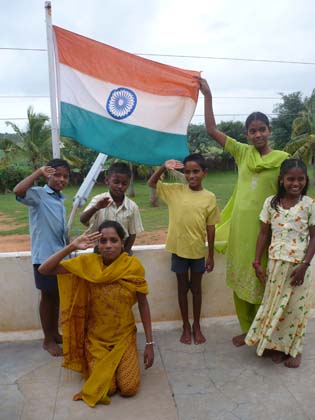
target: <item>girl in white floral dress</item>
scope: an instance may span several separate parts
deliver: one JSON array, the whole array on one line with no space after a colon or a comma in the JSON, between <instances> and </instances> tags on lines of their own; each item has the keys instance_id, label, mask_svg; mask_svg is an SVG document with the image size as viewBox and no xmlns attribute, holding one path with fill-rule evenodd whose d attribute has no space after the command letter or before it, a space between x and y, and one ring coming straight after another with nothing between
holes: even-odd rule
<instances>
[{"instance_id":1,"label":"girl in white floral dress","mask_svg":"<svg viewBox=\"0 0 315 420\"><path fill-rule=\"evenodd\" d=\"M256 255L253 266L260 281L267 284L262 303L247 335L245 341L248 346L257 345L257 353L260 357L266 349L271 350L271 356L274 362L279 363L284 360L287 367L298 367L301 362L301 355L307 319L310 311L311 295L311 285L310 264L315 251L315 200L305 195L307 191L308 183L307 169L302 160L291 158L285 160L281 165L278 183L278 193L266 199L260 217L262 224L256 247ZM262 254L270 239L271 232L271 243L269 247L267 274L263 270L261 263Z\"/></svg>"}]
</instances>

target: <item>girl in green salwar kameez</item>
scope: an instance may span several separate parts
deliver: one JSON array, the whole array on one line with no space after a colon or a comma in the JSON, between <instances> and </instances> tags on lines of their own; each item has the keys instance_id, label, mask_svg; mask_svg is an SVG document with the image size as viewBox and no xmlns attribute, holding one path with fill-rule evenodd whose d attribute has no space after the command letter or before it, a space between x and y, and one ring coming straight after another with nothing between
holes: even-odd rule
<instances>
[{"instance_id":1,"label":"girl in green salwar kameez","mask_svg":"<svg viewBox=\"0 0 315 420\"><path fill-rule=\"evenodd\" d=\"M205 121L208 134L218 142L228 152L233 156L238 166L238 179L232 196L222 213L221 221L216 230L216 249L220 252L226 252L227 268L227 285L233 289L236 313L243 333L233 338L234 345L239 346L245 344L245 337L254 319L263 297L264 287L257 279L252 264L255 254L256 242L260 227L259 214L266 197L275 194L277 190L277 180L280 166L283 160L287 158L288 154L282 151L272 150L268 143L268 138L271 133L271 127L265 114L258 112L250 114L245 123L247 138L252 145L239 143L217 129L212 106L212 95L206 80L199 79L201 91L205 98ZM266 266L266 254L262 260L262 264Z\"/></svg>"}]
</instances>

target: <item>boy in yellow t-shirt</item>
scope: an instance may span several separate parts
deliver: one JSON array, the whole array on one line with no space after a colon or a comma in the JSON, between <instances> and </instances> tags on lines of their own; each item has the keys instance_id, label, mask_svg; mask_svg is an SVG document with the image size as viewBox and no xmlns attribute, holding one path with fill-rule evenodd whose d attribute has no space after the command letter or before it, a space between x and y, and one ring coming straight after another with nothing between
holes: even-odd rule
<instances>
[{"instance_id":1,"label":"boy in yellow t-shirt","mask_svg":"<svg viewBox=\"0 0 315 420\"><path fill-rule=\"evenodd\" d=\"M195 344L203 344L206 340L200 329L200 317L202 297L201 292L201 281L204 271L211 272L214 267L213 255L214 249L215 226L219 221L220 217L215 195L202 187L202 181L207 173L206 162L201 154L191 154L184 159L183 163L175 160L168 160L152 175L148 182L149 187L157 188L157 194L168 205L169 213L169 224L166 245L166 250L172 253L172 263L171 268L176 274L178 285L178 300L183 322L183 332L179 341L185 344L191 344L191 333L192 331ZM166 169L171 170L182 169L188 184L170 183L162 183L159 178ZM193 315L194 319L192 329L188 317L188 306L187 295L190 288L193 296ZM208 253L205 261L206 250L205 241L207 235Z\"/></svg>"}]
</instances>

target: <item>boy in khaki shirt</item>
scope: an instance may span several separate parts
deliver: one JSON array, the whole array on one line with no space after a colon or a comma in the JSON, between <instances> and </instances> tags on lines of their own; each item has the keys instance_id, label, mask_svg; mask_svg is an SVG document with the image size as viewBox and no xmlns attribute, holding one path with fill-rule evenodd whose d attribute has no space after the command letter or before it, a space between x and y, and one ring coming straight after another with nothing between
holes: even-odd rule
<instances>
[{"instance_id":1,"label":"boy in khaki shirt","mask_svg":"<svg viewBox=\"0 0 315 420\"><path fill-rule=\"evenodd\" d=\"M106 220L114 220L121 224L125 232L124 247L124 251L130 254L131 250L136 238L136 234L142 232L143 228L140 213L137 204L126 196L126 192L129 186L131 177L131 171L127 163L121 162L116 162L109 168L107 176L105 180L109 188L109 192L107 192L94 196L89 204L80 216L80 221L88 227L88 232L91 233L98 231L98 226Z\"/></svg>"}]
</instances>

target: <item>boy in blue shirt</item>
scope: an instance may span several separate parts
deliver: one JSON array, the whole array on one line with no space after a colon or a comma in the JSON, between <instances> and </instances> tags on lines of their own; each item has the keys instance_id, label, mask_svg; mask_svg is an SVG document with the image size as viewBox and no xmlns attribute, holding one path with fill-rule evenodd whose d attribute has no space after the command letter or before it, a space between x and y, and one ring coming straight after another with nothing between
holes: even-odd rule
<instances>
[{"instance_id":1,"label":"boy in blue shirt","mask_svg":"<svg viewBox=\"0 0 315 420\"><path fill-rule=\"evenodd\" d=\"M56 276L48 276L42 275L37 271L40 264L57 251L65 246L67 242L66 225L66 219L64 203L65 197L61 191L69 182L70 168L67 162L61 159L52 159L47 165L38 169L15 186L14 192L18 201L25 205L29 206L29 214L31 245L31 252L36 288L41 291L41 297L39 309L40 317L44 335L43 348L53 356L62 356L62 351L58 344L62 344L62 338L58 330L59 308L59 298L58 285ZM43 187L37 186L33 186L34 182L43 175L47 180L47 184Z\"/></svg>"}]
</instances>

